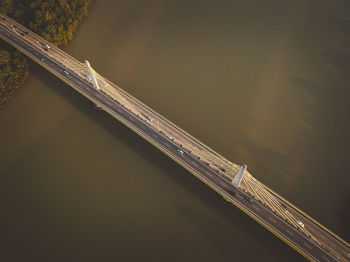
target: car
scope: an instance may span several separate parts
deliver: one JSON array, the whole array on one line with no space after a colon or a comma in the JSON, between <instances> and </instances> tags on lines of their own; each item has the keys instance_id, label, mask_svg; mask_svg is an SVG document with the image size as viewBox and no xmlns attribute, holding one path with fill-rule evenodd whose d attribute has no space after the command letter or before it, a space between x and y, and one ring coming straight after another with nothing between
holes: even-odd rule
<instances>
[{"instance_id":1,"label":"car","mask_svg":"<svg viewBox=\"0 0 350 262\"><path fill-rule=\"evenodd\" d=\"M145 117L150 121L153 121L152 117L148 116Z\"/></svg>"},{"instance_id":2,"label":"car","mask_svg":"<svg viewBox=\"0 0 350 262\"><path fill-rule=\"evenodd\" d=\"M51 46L43 42L39 41L36 42L41 46L41 48L45 50L45 51L49 51L48 50L50 47Z\"/></svg>"},{"instance_id":3,"label":"car","mask_svg":"<svg viewBox=\"0 0 350 262\"><path fill-rule=\"evenodd\" d=\"M176 151L183 155L184 153L184 151L180 149L176 149L178 150Z\"/></svg>"},{"instance_id":4,"label":"car","mask_svg":"<svg viewBox=\"0 0 350 262\"><path fill-rule=\"evenodd\" d=\"M44 59L46 58L42 57L40 59L42 62L46 60Z\"/></svg>"},{"instance_id":5,"label":"car","mask_svg":"<svg viewBox=\"0 0 350 262\"><path fill-rule=\"evenodd\" d=\"M304 228L304 223L302 223L299 219L297 222L298 225Z\"/></svg>"},{"instance_id":6,"label":"car","mask_svg":"<svg viewBox=\"0 0 350 262\"><path fill-rule=\"evenodd\" d=\"M281 203L282 204L280 204L282 208L286 211L288 211L288 207L285 205Z\"/></svg>"},{"instance_id":7,"label":"car","mask_svg":"<svg viewBox=\"0 0 350 262\"><path fill-rule=\"evenodd\" d=\"M81 73L81 75L89 80L91 80L91 79L90 75L87 75L83 73Z\"/></svg>"},{"instance_id":8,"label":"car","mask_svg":"<svg viewBox=\"0 0 350 262\"><path fill-rule=\"evenodd\" d=\"M252 198L248 196L244 196L244 199L248 201L249 203L253 203L253 199Z\"/></svg>"},{"instance_id":9,"label":"car","mask_svg":"<svg viewBox=\"0 0 350 262\"><path fill-rule=\"evenodd\" d=\"M62 71L67 75L70 73L66 70Z\"/></svg>"}]
</instances>

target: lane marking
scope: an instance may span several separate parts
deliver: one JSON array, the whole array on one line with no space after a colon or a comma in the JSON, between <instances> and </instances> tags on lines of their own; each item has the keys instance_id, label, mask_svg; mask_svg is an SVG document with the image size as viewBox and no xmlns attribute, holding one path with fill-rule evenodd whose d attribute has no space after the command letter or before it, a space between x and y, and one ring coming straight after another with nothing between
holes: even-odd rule
<instances>
[{"instance_id":1,"label":"lane marking","mask_svg":"<svg viewBox=\"0 0 350 262\"><path fill-rule=\"evenodd\" d=\"M305 246L311 249L313 248L307 243L305 243Z\"/></svg>"},{"instance_id":2,"label":"lane marking","mask_svg":"<svg viewBox=\"0 0 350 262\"><path fill-rule=\"evenodd\" d=\"M194 165L198 167L198 164L192 161L191 161Z\"/></svg>"},{"instance_id":3,"label":"lane marking","mask_svg":"<svg viewBox=\"0 0 350 262\"><path fill-rule=\"evenodd\" d=\"M278 222L276 220L271 217L269 217L269 221L270 220L275 223Z\"/></svg>"},{"instance_id":4,"label":"lane marking","mask_svg":"<svg viewBox=\"0 0 350 262\"><path fill-rule=\"evenodd\" d=\"M323 255L323 259L326 261L332 262L329 260L329 259L324 256Z\"/></svg>"},{"instance_id":5,"label":"lane marking","mask_svg":"<svg viewBox=\"0 0 350 262\"><path fill-rule=\"evenodd\" d=\"M337 246L334 242L330 242L330 243L333 247L337 247Z\"/></svg>"},{"instance_id":6,"label":"lane marking","mask_svg":"<svg viewBox=\"0 0 350 262\"><path fill-rule=\"evenodd\" d=\"M319 235L317 236L323 239L327 239L323 234L319 234L321 235ZM313 231L315 232L314 229Z\"/></svg>"},{"instance_id":7,"label":"lane marking","mask_svg":"<svg viewBox=\"0 0 350 262\"><path fill-rule=\"evenodd\" d=\"M252 209L253 208L256 210L260 210L254 205L252 205Z\"/></svg>"},{"instance_id":8,"label":"lane marking","mask_svg":"<svg viewBox=\"0 0 350 262\"><path fill-rule=\"evenodd\" d=\"M293 236L295 235L289 230L286 231Z\"/></svg>"}]
</instances>

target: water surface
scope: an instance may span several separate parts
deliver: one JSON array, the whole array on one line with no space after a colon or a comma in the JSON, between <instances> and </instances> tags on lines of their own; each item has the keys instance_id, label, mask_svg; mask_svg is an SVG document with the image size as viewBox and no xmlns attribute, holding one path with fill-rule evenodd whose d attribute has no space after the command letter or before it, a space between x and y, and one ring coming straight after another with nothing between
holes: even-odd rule
<instances>
[{"instance_id":1,"label":"water surface","mask_svg":"<svg viewBox=\"0 0 350 262\"><path fill-rule=\"evenodd\" d=\"M262 1L178 1L105 0L95 2L91 7L89 16L80 27L76 37L65 50L82 61L88 59L96 70L237 164L246 163L251 173L325 225L349 241L350 233L348 204L350 200L348 161L350 155L349 126L350 16L349 1L332 0ZM91 103L42 68L33 64L30 78L0 114L1 164L0 196L2 209L0 220L1 259L5 261L137 261L220 261L230 259L241 261L304 261L304 258L236 208L229 206L208 187L121 124L104 113L94 109Z\"/></svg>"}]
</instances>

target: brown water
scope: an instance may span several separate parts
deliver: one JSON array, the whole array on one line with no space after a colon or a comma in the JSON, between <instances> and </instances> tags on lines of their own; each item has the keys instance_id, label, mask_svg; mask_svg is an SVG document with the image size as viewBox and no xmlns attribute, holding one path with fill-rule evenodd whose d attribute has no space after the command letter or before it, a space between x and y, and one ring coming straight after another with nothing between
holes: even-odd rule
<instances>
[{"instance_id":1,"label":"brown water","mask_svg":"<svg viewBox=\"0 0 350 262\"><path fill-rule=\"evenodd\" d=\"M349 208L350 196L348 162L350 154L349 128L350 98L350 3L344 0L250 1L179 1L104 0L94 2L87 18L66 51L81 60L88 59L96 70L237 164L246 163L251 173L344 238L350 241ZM31 77L0 114L1 163L0 200L1 207L0 224L0 261L195 261L304 261L302 257L235 207L229 206L210 189L168 158L105 113L95 110L90 102L40 67L33 64Z\"/></svg>"}]
</instances>

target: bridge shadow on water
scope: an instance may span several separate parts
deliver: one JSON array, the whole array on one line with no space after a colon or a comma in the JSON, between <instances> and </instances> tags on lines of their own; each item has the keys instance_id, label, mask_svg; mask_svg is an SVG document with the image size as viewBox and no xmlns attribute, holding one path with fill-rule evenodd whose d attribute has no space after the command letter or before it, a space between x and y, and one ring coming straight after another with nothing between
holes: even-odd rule
<instances>
[{"instance_id":1,"label":"bridge shadow on water","mask_svg":"<svg viewBox=\"0 0 350 262\"><path fill-rule=\"evenodd\" d=\"M198 228L202 233L204 238L225 258L234 258L238 261L245 261L264 260L265 255L270 258L275 257L274 261L304 261L304 258L285 244L271 233L237 208L226 202L214 191L157 149L124 125L106 113L95 109L90 101L81 95L72 88L50 73L33 62L30 65L32 75L77 109L84 115L93 120L102 128L111 134L141 157L166 174L177 184L215 213L223 217L226 222L219 221L218 219L193 208L192 206L176 206L175 209L177 213L187 221ZM252 250L257 243L267 254L258 254ZM246 246L247 239L254 240L253 246ZM243 234L245 237L244 243L238 242L237 238L241 238Z\"/></svg>"}]
</instances>

